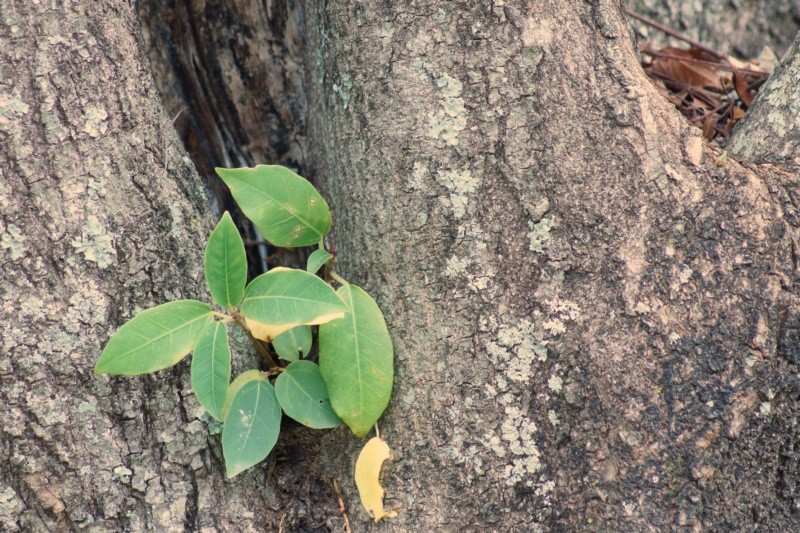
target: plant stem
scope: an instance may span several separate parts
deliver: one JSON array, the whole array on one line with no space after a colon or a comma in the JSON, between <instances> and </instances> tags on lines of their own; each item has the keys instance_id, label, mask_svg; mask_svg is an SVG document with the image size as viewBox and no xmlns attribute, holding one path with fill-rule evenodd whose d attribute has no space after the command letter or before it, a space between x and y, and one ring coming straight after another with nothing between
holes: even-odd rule
<instances>
[{"instance_id":1,"label":"plant stem","mask_svg":"<svg viewBox=\"0 0 800 533\"><path fill-rule=\"evenodd\" d=\"M274 368L279 367L275 361L262 343L252 335L243 318L239 317L236 321L243 329L259 353L267 362L271 370Z\"/></svg>"},{"instance_id":2,"label":"plant stem","mask_svg":"<svg viewBox=\"0 0 800 533\"><path fill-rule=\"evenodd\" d=\"M342 285L349 285L349 283L343 278L331 270L329 273L330 277Z\"/></svg>"},{"instance_id":3,"label":"plant stem","mask_svg":"<svg viewBox=\"0 0 800 533\"><path fill-rule=\"evenodd\" d=\"M229 322L234 321L234 317L216 311L212 311L212 313L215 317L219 318L224 322Z\"/></svg>"}]
</instances>

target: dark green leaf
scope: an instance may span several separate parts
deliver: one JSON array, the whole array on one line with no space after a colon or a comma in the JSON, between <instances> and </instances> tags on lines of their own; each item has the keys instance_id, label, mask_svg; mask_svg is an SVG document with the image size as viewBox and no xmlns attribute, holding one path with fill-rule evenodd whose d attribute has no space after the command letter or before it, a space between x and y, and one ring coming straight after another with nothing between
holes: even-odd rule
<instances>
[{"instance_id":1,"label":"dark green leaf","mask_svg":"<svg viewBox=\"0 0 800 533\"><path fill-rule=\"evenodd\" d=\"M253 381L266 379L266 374L256 369L243 372L235 378L228 388L226 399L221 412L221 420L224 422L234 398L245 384Z\"/></svg>"},{"instance_id":2,"label":"dark green leaf","mask_svg":"<svg viewBox=\"0 0 800 533\"><path fill-rule=\"evenodd\" d=\"M309 273L316 274L322 266L323 266L334 256L327 251L323 249L318 249L313 252L309 257L307 261L307 265L306 269Z\"/></svg>"},{"instance_id":3,"label":"dark green leaf","mask_svg":"<svg viewBox=\"0 0 800 533\"><path fill-rule=\"evenodd\" d=\"M226 308L238 306L243 296L247 273L247 265L244 245L240 235L227 210L215 229L211 234L205 252L205 276L214 301L219 305Z\"/></svg>"},{"instance_id":4,"label":"dark green leaf","mask_svg":"<svg viewBox=\"0 0 800 533\"><path fill-rule=\"evenodd\" d=\"M280 358L289 361L296 361L308 354L312 346L312 332L310 326L302 325L290 329L276 337L272 342L273 347Z\"/></svg>"},{"instance_id":5,"label":"dark green leaf","mask_svg":"<svg viewBox=\"0 0 800 533\"><path fill-rule=\"evenodd\" d=\"M255 380L247 383L241 388L234 398L224 425L222 439L223 453L225 460L227 477L231 478L265 459L276 443L280 431L281 411L273 386L266 380Z\"/></svg>"},{"instance_id":6,"label":"dark green leaf","mask_svg":"<svg viewBox=\"0 0 800 533\"><path fill-rule=\"evenodd\" d=\"M258 339L271 341L284 332L296 326L320 324L343 317L348 309L332 288L316 276L302 270L283 268L275 268L253 280L246 288L241 310L253 335Z\"/></svg>"},{"instance_id":7,"label":"dark green leaf","mask_svg":"<svg viewBox=\"0 0 800 533\"><path fill-rule=\"evenodd\" d=\"M367 293L355 285L344 285L337 292L350 308L350 312L344 319L321 325L319 329L320 367L322 375L327 385L334 411L351 429L356 436L361 437L366 435L384 411L390 399L393 381L393 346L383 316L377 305Z\"/></svg>"}]
</instances>

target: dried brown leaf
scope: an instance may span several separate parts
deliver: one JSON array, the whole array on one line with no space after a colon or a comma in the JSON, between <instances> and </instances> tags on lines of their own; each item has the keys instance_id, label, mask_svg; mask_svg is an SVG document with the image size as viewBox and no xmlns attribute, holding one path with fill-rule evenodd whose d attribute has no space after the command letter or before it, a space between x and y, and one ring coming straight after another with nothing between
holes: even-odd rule
<instances>
[{"instance_id":1,"label":"dried brown leaf","mask_svg":"<svg viewBox=\"0 0 800 533\"><path fill-rule=\"evenodd\" d=\"M734 86L738 95L745 107L749 108L753 99L753 95L748 86L747 80L745 78L735 67L732 66Z\"/></svg>"},{"instance_id":2,"label":"dried brown leaf","mask_svg":"<svg viewBox=\"0 0 800 533\"><path fill-rule=\"evenodd\" d=\"M703 133L705 138L709 141L713 139L716 133L715 125L716 121L716 117L713 115L708 115L705 119L703 123Z\"/></svg>"},{"instance_id":3,"label":"dried brown leaf","mask_svg":"<svg viewBox=\"0 0 800 533\"><path fill-rule=\"evenodd\" d=\"M696 54L689 50L684 50L677 48L667 47L658 52L671 57L658 57L653 63L651 69L653 74L668 81L672 79L683 83L690 87L706 88L722 90L720 77L715 70L706 66L691 62L684 59L697 60Z\"/></svg>"}]
</instances>

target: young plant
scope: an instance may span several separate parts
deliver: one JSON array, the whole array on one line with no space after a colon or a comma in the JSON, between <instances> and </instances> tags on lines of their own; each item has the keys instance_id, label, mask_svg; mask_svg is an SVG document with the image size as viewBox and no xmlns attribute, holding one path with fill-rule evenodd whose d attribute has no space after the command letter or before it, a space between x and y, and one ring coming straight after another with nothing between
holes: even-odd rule
<instances>
[{"instance_id":1,"label":"young plant","mask_svg":"<svg viewBox=\"0 0 800 533\"><path fill-rule=\"evenodd\" d=\"M111 337L94 368L100 374L139 375L171 367L192 352L191 385L197 399L211 416L223 423L222 441L227 477L232 477L265 459L278 439L282 413L310 428L332 428L344 422L358 438L366 436L388 405L393 381L393 348L382 313L371 297L362 289L345 281L329 268L334 256L324 248L324 238L331 228L331 215L327 203L309 182L285 167L260 165L253 168L216 169L245 215L252 221L266 240L279 247L320 246L309 257L306 270L275 268L246 284L247 267L243 241L227 211L211 234L205 252L205 275L213 301L225 311L216 311L211 305L195 300L176 300L138 313ZM231 382L231 356L227 328L231 323L243 329L264 359L265 369L246 370ZM313 342L311 325L318 325L319 364L307 359ZM339 284L338 291L315 274L325 265L327 276ZM265 343L270 343L278 359L273 357Z\"/></svg>"}]
</instances>

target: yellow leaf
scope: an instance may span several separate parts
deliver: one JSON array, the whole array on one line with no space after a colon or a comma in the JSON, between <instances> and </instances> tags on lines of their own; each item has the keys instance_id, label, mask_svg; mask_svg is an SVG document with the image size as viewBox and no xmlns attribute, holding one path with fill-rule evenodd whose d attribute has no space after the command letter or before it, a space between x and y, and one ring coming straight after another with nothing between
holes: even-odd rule
<instances>
[{"instance_id":1,"label":"yellow leaf","mask_svg":"<svg viewBox=\"0 0 800 533\"><path fill-rule=\"evenodd\" d=\"M270 342L281 334L295 327L302 325L317 325L326 323L336 319L343 318L346 313L340 312L321 315L307 322L301 323L270 324L264 323L245 317L245 321L253 336L258 339Z\"/></svg>"},{"instance_id":2,"label":"yellow leaf","mask_svg":"<svg viewBox=\"0 0 800 533\"><path fill-rule=\"evenodd\" d=\"M355 465L355 482L358 489L362 504L377 523L385 517L397 517L397 512L393 510L385 510L383 504L384 490L379 481L380 470L384 461L392 458L391 451L387 443L378 437L374 437L368 441L360 453Z\"/></svg>"}]
</instances>

